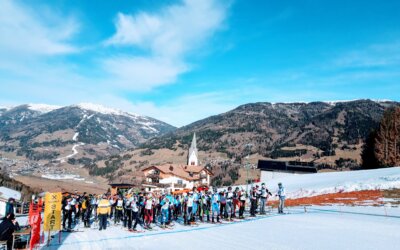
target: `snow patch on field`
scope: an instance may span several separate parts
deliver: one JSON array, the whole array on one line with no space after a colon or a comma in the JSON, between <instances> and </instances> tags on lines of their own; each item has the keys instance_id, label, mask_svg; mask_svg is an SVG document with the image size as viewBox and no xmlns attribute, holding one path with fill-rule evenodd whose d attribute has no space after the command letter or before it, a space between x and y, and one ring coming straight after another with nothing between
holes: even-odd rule
<instances>
[{"instance_id":1,"label":"snow patch on field","mask_svg":"<svg viewBox=\"0 0 400 250\"><path fill-rule=\"evenodd\" d=\"M62 163L63 163L69 158L73 157L79 153L77 149L80 145L81 146L85 145L85 143L81 143L83 142L73 145L72 150L73 153L64 157L59 158L56 160L58 160Z\"/></svg>"},{"instance_id":2,"label":"snow patch on field","mask_svg":"<svg viewBox=\"0 0 400 250\"><path fill-rule=\"evenodd\" d=\"M86 179L79 176L80 175L66 174L45 174L40 177L53 180L70 180L83 181Z\"/></svg>"}]
</instances>

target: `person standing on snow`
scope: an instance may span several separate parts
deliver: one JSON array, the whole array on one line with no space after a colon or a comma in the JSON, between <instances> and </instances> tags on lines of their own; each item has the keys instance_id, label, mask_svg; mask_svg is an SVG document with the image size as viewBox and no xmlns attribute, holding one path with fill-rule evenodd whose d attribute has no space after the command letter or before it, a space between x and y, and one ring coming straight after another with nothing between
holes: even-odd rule
<instances>
[{"instance_id":1,"label":"person standing on snow","mask_svg":"<svg viewBox=\"0 0 400 250\"><path fill-rule=\"evenodd\" d=\"M228 214L228 219L231 220L232 220L233 214L233 201L234 193L232 191L232 187L228 187L228 192L226 194L226 210Z\"/></svg>"},{"instance_id":2,"label":"person standing on snow","mask_svg":"<svg viewBox=\"0 0 400 250\"><path fill-rule=\"evenodd\" d=\"M265 183L262 183L260 191L260 214L266 214L265 210L266 202L267 204L267 199L269 195L272 195L266 187Z\"/></svg>"},{"instance_id":3,"label":"person standing on snow","mask_svg":"<svg viewBox=\"0 0 400 250\"><path fill-rule=\"evenodd\" d=\"M214 192L214 193L211 198L211 203L212 223L215 223L214 219L214 215L216 215L217 221L219 224L220 207L220 195L219 195L217 190L215 187Z\"/></svg>"},{"instance_id":4,"label":"person standing on snow","mask_svg":"<svg viewBox=\"0 0 400 250\"><path fill-rule=\"evenodd\" d=\"M246 205L247 194L243 188L242 188L240 192L238 194L239 199L240 203L239 212L239 218L242 219L244 218L245 205Z\"/></svg>"},{"instance_id":5,"label":"person standing on snow","mask_svg":"<svg viewBox=\"0 0 400 250\"><path fill-rule=\"evenodd\" d=\"M219 198L220 204L219 202L220 208L220 215L221 219L227 217L226 208L226 202L225 191L221 191L219 194Z\"/></svg>"},{"instance_id":6,"label":"person standing on snow","mask_svg":"<svg viewBox=\"0 0 400 250\"><path fill-rule=\"evenodd\" d=\"M279 200L278 213L283 214L283 210L285 205L285 196L286 196L284 187L283 187L282 183L278 183L278 188L277 195L279 198Z\"/></svg>"},{"instance_id":7,"label":"person standing on snow","mask_svg":"<svg viewBox=\"0 0 400 250\"><path fill-rule=\"evenodd\" d=\"M133 199L131 203L132 215L132 219L136 221L135 222L133 226L133 229L131 229L129 223L128 224L128 230L131 231L136 231L136 227L138 223L142 225L140 213L139 209L140 209L139 203L139 199L138 196L133 196Z\"/></svg>"},{"instance_id":8,"label":"person standing on snow","mask_svg":"<svg viewBox=\"0 0 400 250\"><path fill-rule=\"evenodd\" d=\"M233 205L232 218L236 218L236 209L239 208L240 208L239 194L240 190L239 192L239 187L236 187L234 192L233 193Z\"/></svg>"},{"instance_id":9,"label":"person standing on snow","mask_svg":"<svg viewBox=\"0 0 400 250\"><path fill-rule=\"evenodd\" d=\"M193 192L189 192L189 195L187 199L187 213L188 219L187 217L188 224L191 224L193 221L193 207L194 203Z\"/></svg>"},{"instance_id":10,"label":"person standing on snow","mask_svg":"<svg viewBox=\"0 0 400 250\"><path fill-rule=\"evenodd\" d=\"M182 208L182 212L184 221L184 225L188 225L189 224L188 219L188 212L187 205L188 199L188 195L187 193L183 193L182 198L181 204Z\"/></svg>"},{"instance_id":11,"label":"person standing on snow","mask_svg":"<svg viewBox=\"0 0 400 250\"><path fill-rule=\"evenodd\" d=\"M84 227L89 228L90 228L90 223L91 211L91 207L90 198L88 196L84 196L82 200L82 219L84 223Z\"/></svg>"},{"instance_id":12,"label":"person standing on snow","mask_svg":"<svg viewBox=\"0 0 400 250\"><path fill-rule=\"evenodd\" d=\"M192 188L194 189L193 196L193 200L192 217L192 222L195 222L196 221L196 217L198 210L199 196L198 192L196 188Z\"/></svg>"},{"instance_id":13,"label":"person standing on snow","mask_svg":"<svg viewBox=\"0 0 400 250\"><path fill-rule=\"evenodd\" d=\"M114 224L118 224L121 220L123 217L123 212L124 202L121 196L119 196L117 201L116 202L115 207Z\"/></svg>"},{"instance_id":14,"label":"person standing on snow","mask_svg":"<svg viewBox=\"0 0 400 250\"><path fill-rule=\"evenodd\" d=\"M64 199L63 199L62 203L63 219L63 228L64 230L68 229L69 230L71 229L72 219L72 214L71 197L69 196ZM67 227L66 228L66 223L67 219L68 221Z\"/></svg>"},{"instance_id":15,"label":"person standing on snow","mask_svg":"<svg viewBox=\"0 0 400 250\"><path fill-rule=\"evenodd\" d=\"M165 198L160 202L161 208L161 227L164 228L165 228L168 221L169 216L170 202L166 195Z\"/></svg>"},{"instance_id":16,"label":"person standing on snow","mask_svg":"<svg viewBox=\"0 0 400 250\"><path fill-rule=\"evenodd\" d=\"M145 228L147 229L151 229L151 226L150 226L153 219L153 198L151 194L152 193L148 193L144 206L144 218Z\"/></svg>"},{"instance_id":17,"label":"person standing on snow","mask_svg":"<svg viewBox=\"0 0 400 250\"><path fill-rule=\"evenodd\" d=\"M124 201L124 213L123 226L126 227L128 226L128 229L131 229L132 225L132 208L131 203L133 199L131 195L129 194L130 195L126 195Z\"/></svg>"},{"instance_id":18,"label":"person standing on snow","mask_svg":"<svg viewBox=\"0 0 400 250\"><path fill-rule=\"evenodd\" d=\"M99 221L99 230L101 231L102 229L106 230L107 224L107 219L111 212L111 206L109 200L107 200L107 196L105 195L104 194L102 198L99 202L97 209L97 213Z\"/></svg>"},{"instance_id":19,"label":"person standing on snow","mask_svg":"<svg viewBox=\"0 0 400 250\"><path fill-rule=\"evenodd\" d=\"M257 187L253 187L250 194L250 203L251 201L250 208L250 215L251 217L255 217L256 215L255 216L257 205L257 198L258 192L256 188Z\"/></svg>"}]
</instances>

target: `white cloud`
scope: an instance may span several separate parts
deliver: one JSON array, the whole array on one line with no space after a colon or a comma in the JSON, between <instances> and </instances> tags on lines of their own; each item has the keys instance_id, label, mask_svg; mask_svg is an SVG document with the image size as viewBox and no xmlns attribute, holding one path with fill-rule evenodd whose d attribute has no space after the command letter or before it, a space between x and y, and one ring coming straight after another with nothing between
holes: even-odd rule
<instances>
[{"instance_id":1,"label":"white cloud","mask_svg":"<svg viewBox=\"0 0 400 250\"><path fill-rule=\"evenodd\" d=\"M113 58L104 60L103 65L106 70L118 78L118 80L112 79L113 82L120 87L125 88L128 86L130 90L150 90L155 87L161 85L175 82L178 74L185 72L187 70L187 66L178 61L176 62L172 61L167 58L153 57L121 57L117 58Z\"/></svg>"},{"instance_id":2,"label":"white cloud","mask_svg":"<svg viewBox=\"0 0 400 250\"><path fill-rule=\"evenodd\" d=\"M365 48L348 52L340 56L333 61L333 65L340 68L360 68L383 67L387 67L397 65L397 67L400 63L400 42L392 42L394 43L381 44L377 44L371 45Z\"/></svg>"},{"instance_id":3,"label":"white cloud","mask_svg":"<svg viewBox=\"0 0 400 250\"><path fill-rule=\"evenodd\" d=\"M41 17L27 7L20 4L16 1L1 0L0 3L0 56L14 57L20 55L25 57L41 55L52 55L72 53L78 51L75 47L66 42L69 39L77 32L78 26L77 22L72 17L54 18L50 17L46 18ZM51 27L45 23L47 22L51 23Z\"/></svg>"},{"instance_id":4,"label":"white cloud","mask_svg":"<svg viewBox=\"0 0 400 250\"><path fill-rule=\"evenodd\" d=\"M149 13L143 12L133 15L118 13L115 23L116 27L116 33L104 43L109 46L124 46L133 47L142 51L147 56L140 56L132 55L128 59L126 55L104 60L105 67L114 77L113 81L119 81L121 85L131 89L150 89L157 86L174 82L180 74L187 72L190 68L186 59L191 52L202 47L209 37L222 27L228 5L224 4L217 0L185 0L180 4L173 5L165 8L156 13Z\"/></svg>"}]
</instances>

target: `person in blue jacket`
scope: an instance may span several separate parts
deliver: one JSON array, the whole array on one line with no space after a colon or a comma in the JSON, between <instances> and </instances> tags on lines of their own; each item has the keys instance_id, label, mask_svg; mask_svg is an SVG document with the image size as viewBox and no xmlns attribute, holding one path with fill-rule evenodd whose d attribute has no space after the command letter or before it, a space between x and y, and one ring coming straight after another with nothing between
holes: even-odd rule
<instances>
[{"instance_id":1,"label":"person in blue jacket","mask_svg":"<svg viewBox=\"0 0 400 250\"><path fill-rule=\"evenodd\" d=\"M196 217L198 209L199 196L198 191L194 188L193 196L193 200L192 217L192 222L195 222L196 221Z\"/></svg>"},{"instance_id":2,"label":"person in blue jacket","mask_svg":"<svg viewBox=\"0 0 400 250\"><path fill-rule=\"evenodd\" d=\"M212 223L215 223L214 218L215 215L217 219L217 222L219 222L220 208L220 197L216 188L215 187L214 192L211 197L211 201L212 219Z\"/></svg>"}]
</instances>

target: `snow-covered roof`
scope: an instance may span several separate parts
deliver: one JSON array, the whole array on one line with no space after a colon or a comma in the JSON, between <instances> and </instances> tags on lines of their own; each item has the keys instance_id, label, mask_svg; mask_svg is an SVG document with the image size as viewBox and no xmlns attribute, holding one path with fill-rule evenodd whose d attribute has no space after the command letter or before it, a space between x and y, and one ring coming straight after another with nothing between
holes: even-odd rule
<instances>
[{"instance_id":1,"label":"snow-covered roof","mask_svg":"<svg viewBox=\"0 0 400 250\"><path fill-rule=\"evenodd\" d=\"M13 198L18 201L21 199L21 193L18 191L2 186L1 188L0 186L0 198L3 199L8 200L9 198Z\"/></svg>"},{"instance_id":2,"label":"snow-covered roof","mask_svg":"<svg viewBox=\"0 0 400 250\"><path fill-rule=\"evenodd\" d=\"M42 113L47 113L54 110L61 108L61 106L52 105L42 104L28 104L28 108L31 110L38 111Z\"/></svg>"}]
</instances>

